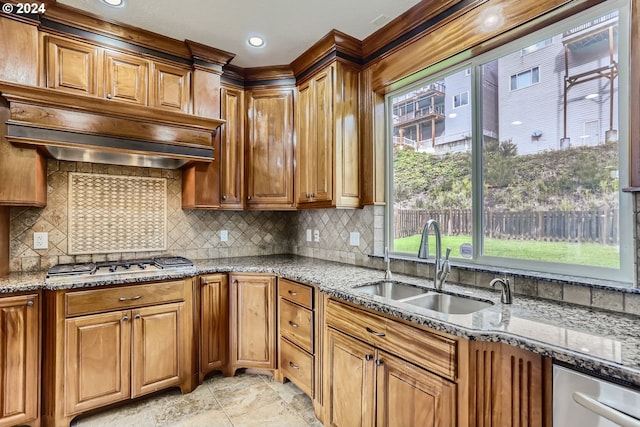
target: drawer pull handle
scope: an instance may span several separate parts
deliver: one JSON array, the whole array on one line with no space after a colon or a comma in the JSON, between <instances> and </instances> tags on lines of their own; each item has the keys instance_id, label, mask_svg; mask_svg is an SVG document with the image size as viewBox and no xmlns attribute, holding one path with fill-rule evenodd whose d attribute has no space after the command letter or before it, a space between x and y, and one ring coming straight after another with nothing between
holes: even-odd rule
<instances>
[{"instance_id":1,"label":"drawer pull handle","mask_svg":"<svg viewBox=\"0 0 640 427\"><path fill-rule=\"evenodd\" d=\"M138 300L142 298L142 296L140 295L135 295L137 296L129 297L121 297L120 296L119 301L123 302L124 301Z\"/></svg>"},{"instance_id":2,"label":"drawer pull handle","mask_svg":"<svg viewBox=\"0 0 640 427\"><path fill-rule=\"evenodd\" d=\"M289 290L288 289L288 293L292 296L297 296L297 292L296 292Z\"/></svg>"},{"instance_id":3,"label":"drawer pull handle","mask_svg":"<svg viewBox=\"0 0 640 427\"><path fill-rule=\"evenodd\" d=\"M366 327L366 331L371 334L375 336L382 337L386 336L385 335L385 333L379 332L377 332L368 327Z\"/></svg>"},{"instance_id":4,"label":"drawer pull handle","mask_svg":"<svg viewBox=\"0 0 640 427\"><path fill-rule=\"evenodd\" d=\"M300 367L296 365L291 361L289 361L289 366L294 369L299 370L300 368Z\"/></svg>"},{"instance_id":5,"label":"drawer pull handle","mask_svg":"<svg viewBox=\"0 0 640 427\"><path fill-rule=\"evenodd\" d=\"M28 307L32 307L34 304L34 302L32 301L27 301L26 306Z\"/></svg>"},{"instance_id":6,"label":"drawer pull handle","mask_svg":"<svg viewBox=\"0 0 640 427\"><path fill-rule=\"evenodd\" d=\"M299 326L300 325L291 321L287 322L290 323L288 324L294 328L298 328Z\"/></svg>"}]
</instances>

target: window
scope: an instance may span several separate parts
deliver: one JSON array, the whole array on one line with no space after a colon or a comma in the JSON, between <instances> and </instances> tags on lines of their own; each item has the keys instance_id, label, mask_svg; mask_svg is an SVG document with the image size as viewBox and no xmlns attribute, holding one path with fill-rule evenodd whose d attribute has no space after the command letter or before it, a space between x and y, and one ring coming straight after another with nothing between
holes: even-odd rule
<instances>
[{"instance_id":1,"label":"window","mask_svg":"<svg viewBox=\"0 0 640 427\"><path fill-rule=\"evenodd\" d=\"M526 71L511 75L510 78L510 90L515 90L522 89L535 84L539 83L539 67L535 67Z\"/></svg>"},{"instance_id":2,"label":"window","mask_svg":"<svg viewBox=\"0 0 640 427\"><path fill-rule=\"evenodd\" d=\"M462 93L454 96L453 99L453 108L458 108L469 104L469 94L468 92L464 92ZM465 73L466 76L470 76L468 75Z\"/></svg>"},{"instance_id":3,"label":"window","mask_svg":"<svg viewBox=\"0 0 640 427\"><path fill-rule=\"evenodd\" d=\"M454 67L425 73L426 79L387 96L387 109L390 113L413 92L417 105L424 101L445 114L421 116L418 120L388 121L392 135L413 135L416 144L402 144L399 138L389 138L389 202L387 206L386 241L392 252L417 255L423 226L429 218L439 221L443 245L452 249L451 258L460 263L522 269L631 282L633 277L633 234L622 230L633 230L631 196L620 191L620 182L627 181L627 154L629 117L625 108L618 108L628 80L626 65L617 58L628 58L628 23L608 1L606 6L591 9ZM525 48L545 46L546 63L527 64L521 53ZM452 99L453 108L468 105L464 110L446 111L443 99ZM552 73L541 82L539 69L543 66ZM573 80L572 85L564 86L566 69ZM535 91L513 91L538 83ZM622 10L628 7L627 0L614 2ZM522 64L530 67L522 72Z\"/></svg>"},{"instance_id":4,"label":"window","mask_svg":"<svg viewBox=\"0 0 640 427\"><path fill-rule=\"evenodd\" d=\"M553 38L548 38L529 46L522 49L521 50L521 55L523 56L537 51L543 48L552 44L553 42Z\"/></svg>"}]
</instances>

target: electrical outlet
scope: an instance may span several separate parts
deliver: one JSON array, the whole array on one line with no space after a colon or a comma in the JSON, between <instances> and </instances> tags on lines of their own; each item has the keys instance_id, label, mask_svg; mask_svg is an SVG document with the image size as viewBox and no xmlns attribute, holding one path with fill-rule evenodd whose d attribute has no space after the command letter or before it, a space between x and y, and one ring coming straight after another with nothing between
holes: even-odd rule
<instances>
[{"instance_id":1,"label":"electrical outlet","mask_svg":"<svg viewBox=\"0 0 640 427\"><path fill-rule=\"evenodd\" d=\"M228 230L220 230L220 238L221 242L225 242L228 241Z\"/></svg>"},{"instance_id":2,"label":"electrical outlet","mask_svg":"<svg viewBox=\"0 0 640 427\"><path fill-rule=\"evenodd\" d=\"M307 242L311 242L312 240L312 231L311 229L307 229L306 232L306 240Z\"/></svg>"},{"instance_id":3,"label":"electrical outlet","mask_svg":"<svg viewBox=\"0 0 640 427\"><path fill-rule=\"evenodd\" d=\"M320 240L320 234L319 230L314 230L313 234L314 242L319 242Z\"/></svg>"},{"instance_id":4,"label":"electrical outlet","mask_svg":"<svg viewBox=\"0 0 640 427\"><path fill-rule=\"evenodd\" d=\"M350 232L350 245L353 246L359 246L360 244L360 233L358 232Z\"/></svg>"},{"instance_id":5,"label":"electrical outlet","mask_svg":"<svg viewBox=\"0 0 640 427\"><path fill-rule=\"evenodd\" d=\"M34 249L48 249L48 232L34 232L33 237L33 245Z\"/></svg>"}]
</instances>

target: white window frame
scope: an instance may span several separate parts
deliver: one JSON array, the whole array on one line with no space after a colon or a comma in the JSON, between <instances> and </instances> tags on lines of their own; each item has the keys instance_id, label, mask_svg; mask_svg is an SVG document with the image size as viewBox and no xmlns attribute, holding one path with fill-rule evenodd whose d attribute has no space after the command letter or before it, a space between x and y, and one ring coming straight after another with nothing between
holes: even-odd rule
<instances>
[{"instance_id":1,"label":"white window frame","mask_svg":"<svg viewBox=\"0 0 640 427\"><path fill-rule=\"evenodd\" d=\"M469 91L464 91L453 96L452 99L452 105L453 109L461 108L470 104L470 100ZM462 100L462 96L465 95L466 93L466 103L460 103L462 104L456 106L456 97L460 97L461 101Z\"/></svg>"},{"instance_id":2,"label":"white window frame","mask_svg":"<svg viewBox=\"0 0 640 427\"><path fill-rule=\"evenodd\" d=\"M483 234L482 220L483 214L482 193L474 190L482 180L482 162L480 144L482 140L482 84L479 70L481 65L528 46L544 38L550 38L562 31L555 25L548 25L543 29L473 58L469 59L472 53L468 50L448 59L446 64L438 63L406 79L409 85L387 94L385 98L385 111L391 111L393 98L468 68L471 72L473 102L468 102L471 106L473 118L472 159L473 164L472 179L474 189L472 193L473 201L473 259L458 258L454 260L455 264L475 268L490 267L507 271L511 268L530 271L534 277L538 271L541 278L550 273L582 278L586 280L601 279L633 285L634 280L635 232L632 198L629 194L620 192L619 217L619 229L630 231L620 233L620 269L603 268L599 267L486 256L482 254ZM618 86L619 160L619 177L621 185L629 181L629 166L627 161L629 150L629 130L631 125L628 106L629 102L629 64L622 60L619 64ZM614 9L619 9L619 34L630 34L630 0L611 0L562 21L563 27L577 26L591 19L595 19ZM386 161L385 193L387 197L384 222L384 245L391 248L393 239L393 145L388 142L385 146ZM629 39L621 36L618 41L619 57L630 54ZM389 122L390 116L386 114L385 122L387 141L392 141L392 126ZM411 254L401 253L402 258L411 257ZM570 9L569 5L559 9Z\"/></svg>"},{"instance_id":3,"label":"white window frame","mask_svg":"<svg viewBox=\"0 0 640 427\"><path fill-rule=\"evenodd\" d=\"M544 39L537 42L529 46L525 47L521 49L521 56L525 56L533 53L553 44L553 37L549 37L549 38ZM526 50L529 49L531 50Z\"/></svg>"},{"instance_id":4,"label":"white window frame","mask_svg":"<svg viewBox=\"0 0 640 427\"><path fill-rule=\"evenodd\" d=\"M510 75L509 80L509 88L511 92L521 90L541 83L541 77L540 66L536 66ZM516 84L518 80L518 76L526 74L528 72L531 76L531 83L520 87L513 88L511 84L513 78L516 77ZM537 69L538 71L537 75L538 77L538 81L533 83L533 71Z\"/></svg>"}]
</instances>

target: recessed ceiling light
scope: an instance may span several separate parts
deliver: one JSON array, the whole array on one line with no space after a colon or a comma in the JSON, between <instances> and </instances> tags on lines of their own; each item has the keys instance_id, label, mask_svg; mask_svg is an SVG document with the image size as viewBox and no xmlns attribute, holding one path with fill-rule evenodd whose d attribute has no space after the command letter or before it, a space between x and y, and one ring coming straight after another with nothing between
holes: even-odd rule
<instances>
[{"instance_id":1,"label":"recessed ceiling light","mask_svg":"<svg viewBox=\"0 0 640 427\"><path fill-rule=\"evenodd\" d=\"M125 0L101 0L102 2L108 6L113 7L124 7L125 5Z\"/></svg>"},{"instance_id":2,"label":"recessed ceiling light","mask_svg":"<svg viewBox=\"0 0 640 427\"><path fill-rule=\"evenodd\" d=\"M263 47L264 45L264 40L262 37L258 36L250 36L248 40L248 44L253 47Z\"/></svg>"}]
</instances>

